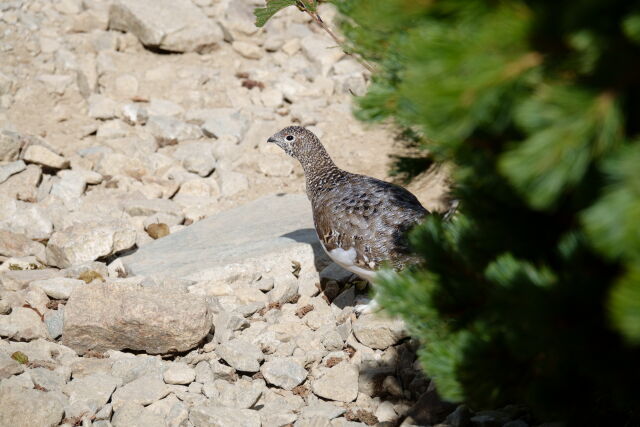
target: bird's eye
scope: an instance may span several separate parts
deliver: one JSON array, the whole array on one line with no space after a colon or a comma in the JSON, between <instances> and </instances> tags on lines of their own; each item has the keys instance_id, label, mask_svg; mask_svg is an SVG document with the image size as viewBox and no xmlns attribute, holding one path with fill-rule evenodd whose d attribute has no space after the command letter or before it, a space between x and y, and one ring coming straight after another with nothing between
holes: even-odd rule
<instances>
[{"instance_id":1,"label":"bird's eye","mask_svg":"<svg viewBox=\"0 0 640 427\"><path fill-rule=\"evenodd\" d=\"M293 141L295 139L294 136L290 135L287 135L285 139L288 141Z\"/></svg>"}]
</instances>

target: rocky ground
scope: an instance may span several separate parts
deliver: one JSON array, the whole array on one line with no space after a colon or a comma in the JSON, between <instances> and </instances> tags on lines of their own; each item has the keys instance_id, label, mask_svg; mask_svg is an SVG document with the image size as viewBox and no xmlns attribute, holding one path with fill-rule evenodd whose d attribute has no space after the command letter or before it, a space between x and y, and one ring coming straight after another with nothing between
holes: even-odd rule
<instances>
[{"instance_id":1,"label":"rocky ground","mask_svg":"<svg viewBox=\"0 0 640 427\"><path fill-rule=\"evenodd\" d=\"M441 403L415 360L415 346L400 321L378 316L355 317L352 307L357 293L347 274L323 257L313 238L308 207L303 196L268 196L304 192L302 168L265 141L273 133L292 122L310 127L322 139L338 165L352 171L387 179L389 156L399 150L389 126L365 127L350 116L353 96L364 93L369 76L359 64L342 53L297 10L285 11L260 31L252 24L255 1L175 0L11 0L0 3L0 415L3 425L186 426L284 426L429 425L526 426L518 408L478 413ZM413 189L429 208L442 209L443 176L432 173L416 180ZM334 12L327 7L322 14L329 23Z\"/></svg>"}]
</instances>

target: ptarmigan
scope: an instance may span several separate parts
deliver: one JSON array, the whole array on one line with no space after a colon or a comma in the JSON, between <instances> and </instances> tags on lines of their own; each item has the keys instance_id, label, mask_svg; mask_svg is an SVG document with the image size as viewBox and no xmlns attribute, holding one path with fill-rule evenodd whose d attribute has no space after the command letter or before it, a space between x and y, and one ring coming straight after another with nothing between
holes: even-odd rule
<instances>
[{"instance_id":1,"label":"ptarmigan","mask_svg":"<svg viewBox=\"0 0 640 427\"><path fill-rule=\"evenodd\" d=\"M415 261L409 250L406 232L422 220L429 213L409 191L396 185L370 177L344 171L336 166L319 140L311 131L296 125L283 129L268 139L282 148L285 152L299 161L304 169L307 194L311 202L315 227L320 241L330 258L339 265L371 283L379 267L386 263L399 270ZM357 306L356 310L361 313L374 311L378 306L373 299L369 304Z\"/></svg>"}]
</instances>

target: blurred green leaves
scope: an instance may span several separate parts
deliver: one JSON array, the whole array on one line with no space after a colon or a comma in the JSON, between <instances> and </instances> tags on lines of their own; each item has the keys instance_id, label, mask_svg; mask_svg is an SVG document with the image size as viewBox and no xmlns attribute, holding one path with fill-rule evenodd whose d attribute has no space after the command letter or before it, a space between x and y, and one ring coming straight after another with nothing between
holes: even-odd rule
<instances>
[{"instance_id":1,"label":"blurred green leaves","mask_svg":"<svg viewBox=\"0 0 640 427\"><path fill-rule=\"evenodd\" d=\"M254 8L254 14L256 18L255 26L260 27L264 26L269 19L278 12L283 9L290 6L296 6L301 10L308 10L314 13L317 9L318 0L266 0L266 6L261 8Z\"/></svg>"}]
</instances>

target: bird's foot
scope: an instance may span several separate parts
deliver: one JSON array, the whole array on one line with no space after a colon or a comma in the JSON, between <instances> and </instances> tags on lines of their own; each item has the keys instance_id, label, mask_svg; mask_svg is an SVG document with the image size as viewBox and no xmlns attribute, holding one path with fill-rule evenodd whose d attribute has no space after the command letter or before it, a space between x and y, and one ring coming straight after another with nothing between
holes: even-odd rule
<instances>
[{"instance_id":1,"label":"bird's foot","mask_svg":"<svg viewBox=\"0 0 640 427\"><path fill-rule=\"evenodd\" d=\"M381 307L375 298L371 299L367 297L362 297L357 299L356 304L354 307L354 311L358 316L367 314L371 314L381 310Z\"/></svg>"}]
</instances>

